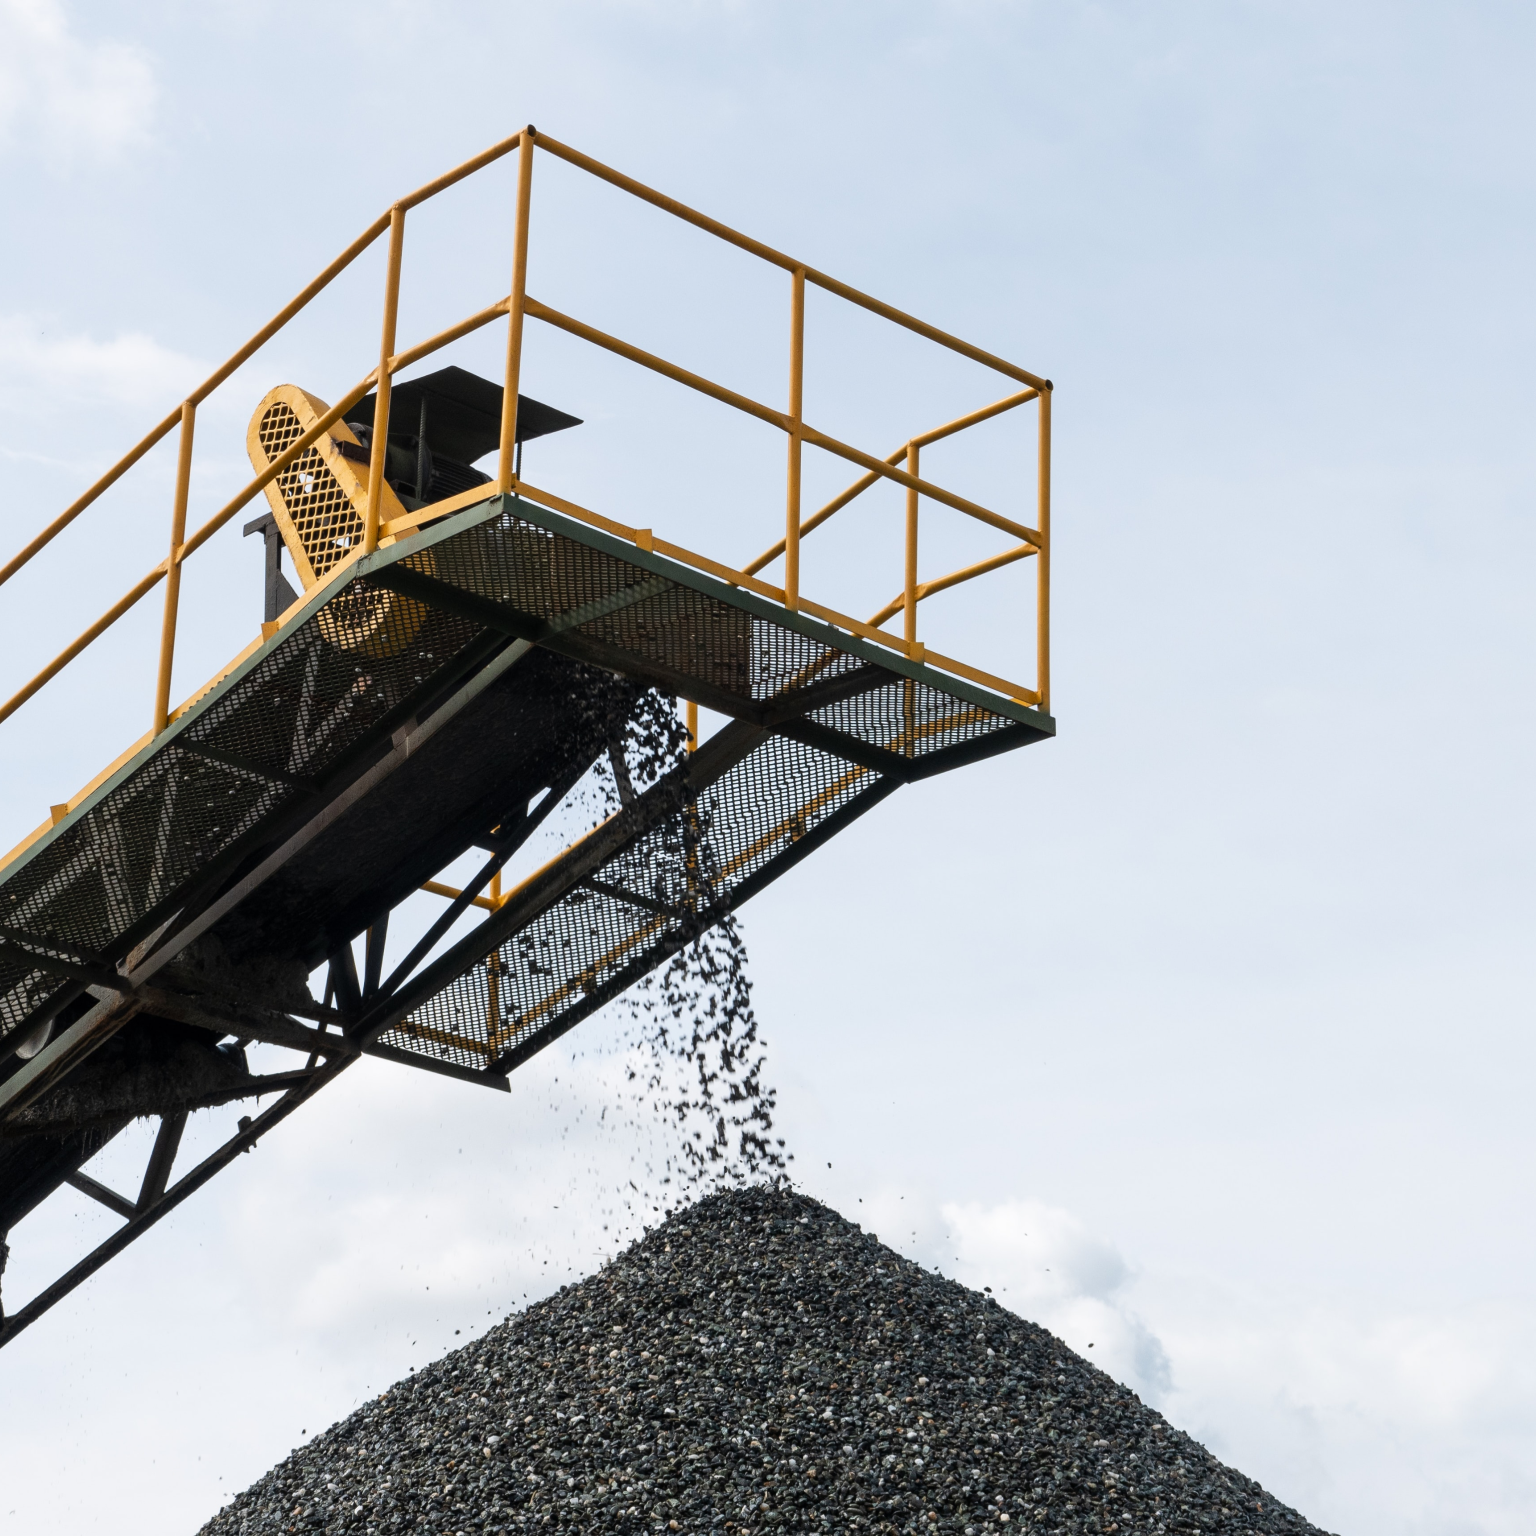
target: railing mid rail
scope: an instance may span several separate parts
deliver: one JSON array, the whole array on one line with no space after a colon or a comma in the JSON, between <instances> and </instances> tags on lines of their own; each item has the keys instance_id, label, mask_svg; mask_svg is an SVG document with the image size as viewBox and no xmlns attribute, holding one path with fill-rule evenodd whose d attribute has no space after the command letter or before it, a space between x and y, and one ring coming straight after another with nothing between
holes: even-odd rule
<instances>
[{"instance_id":1,"label":"railing mid rail","mask_svg":"<svg viewBox=\"0 0 1536 1536\"><path fill-rule=\"evenodd\" d=\"M1050 381L895 309L527 127L397 202L0 571L3 585L174 430L180 431L169 550L123 597L0 707L3 722L163 580L166 586L151 735L158 735L174 717L170 695L178 623L181 569L185 561L376 387L363 537L327 575L327 583L384 542L407 536L424 520L487 495L483 487L387 523L381 519L393 375L503 316L507 318L505 384L495 491L519 495L899 652L1048 711L1051 387ZM787 436L785 535L740 570L609 519L522 480L514 470L524 320L536 319L774 426ZM788 410L762 404L553 309L526 292L534 149L544 151L791 274ZM378 365L189 537L185 524L198 406L294 318L387 230L390 238ZM882 459L815 429L803 417L805 289L809 283L1025 386L979 410L912 438ZM420 344L395 350L406 212L516 149L518 177L511 293ZM807 599L800 586L800 541L882 478L906 489L904 589L866 622ZM918 638L917 607L924 598L1029 556L1037 560L1035 687L1013 683L928 649ZM1018 522L923 478L920 467L921 448L1032 401L1038 401L1038 467L1034 527ZM924 582L918 575L919 507L925 497L1008 535L1017 542L995 556ZM864 472L846 489L808 517L801 517L801 463L806 443L844 459ZM757 574L782 556L784 585L776 587ZM900 637L880 627L899 612L904 616Z\"/></svg>"}]
</instances>

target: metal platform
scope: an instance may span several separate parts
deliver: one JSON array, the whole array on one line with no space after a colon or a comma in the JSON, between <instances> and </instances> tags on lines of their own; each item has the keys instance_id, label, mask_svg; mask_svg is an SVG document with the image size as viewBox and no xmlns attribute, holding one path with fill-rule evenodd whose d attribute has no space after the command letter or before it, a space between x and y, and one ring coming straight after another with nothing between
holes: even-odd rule
<instances>
[{"instance_id":1,"label":"metal platform","mask_svg":"<svg viewBox=\"0 0 1536 1536\"><path fill-rule=\"evenodd\" d=\"M499 481L407 508L384 481L390 394L356 390L335 410L284 386L300 412L281 444L256 443L257 479L208 526L220 526L264 486L287 527L307 590L236 663L178 711L166 703L178 564L203 538L175 523L155 731L0 868L0 1269L6 1234L53 1191L72 1186L123 1218L112 1236L0 1324L2 1345L364 1054L505 1090L511 1071L788 870L901 785L1049 737L1042 617L1039 685L1032 691L927 652L915 639L916 602L929 591L1045 549L1044 537L919 480L917 446L1030 399L1041 399L1043 511L1050 385L1041 382L908 445L887 461L832 446L875 471L803 524L798 507L798 441L817 437L791 412L791 503L787 540L739 572L562 501L513 473L517 407L503 414ZM881 474L909 486L906 638L818 607L798 592L793 559L780 589L755 574ZM717 711L728 723L649 784L618 773L619 808L541 867L504 891L501 871L600 760L613 760L637 705L649 689ZM1031 541L926 588L915 581L917 495L934 495ZM276 1098L174 1184L169 1178L190 1112L261 1095ZM83 1167L135 1118L157 1116L160 1130L135 1197L103 1187ZM389 914L424 887L445 901L429 931L403 953L390 953ZM369 483L346 465L363 454L354 436L325 435L345 410L381 426ZM296 478L322 473L330 502L299 545ZM243 1052L254 1041L300 1053L290 1071L253 1075ZM480 871L459 891L436 883L440 872L478 848ZM185 406L178 519L184 519L191 411ZM432 348L395 355L389 319L384 377ZM465 936L446 941L472 907L486 914ZM324 966L330 982L317 1002L307 979ZM543 431L576 421L555 411Z\"/></svg>"}]
</instances>

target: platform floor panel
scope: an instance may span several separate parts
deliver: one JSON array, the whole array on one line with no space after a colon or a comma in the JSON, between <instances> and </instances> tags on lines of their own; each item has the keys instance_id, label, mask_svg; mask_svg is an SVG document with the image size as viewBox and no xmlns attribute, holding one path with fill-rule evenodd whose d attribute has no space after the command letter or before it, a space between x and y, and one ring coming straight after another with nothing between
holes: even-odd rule
<instances>
[{"instance_id":1,"label":"platform floor panel","mask_svg":"<svg viewBox=\"0 0 1536 1536\"><path fill-rule=\"evenodd\" d=\"M897 781L788 738L765 734L747 756L653 830L643 835L411 1011L381 1036L385 1043L463 1066L505 1071L623 991L892 790Z\"/></svg>"},{"instance_id":2,"label":"platform floor panel","mask_svg":"<svg viewBox=\"0 0 1536 1536\"><path fill-rule=\"evenodd\" d=\"M388 742L390 733L484 661L485 635L476 625L452 615L430 615L404 643L370 653L337 643L337 616L356 607L356 596L347 589L319 595L305 610L0 873L0 1044L82 990L81 970L110 972L165 921L209 899L247 863L304 821L315 805L358 776Z\"/></svg>"}]
</instances>

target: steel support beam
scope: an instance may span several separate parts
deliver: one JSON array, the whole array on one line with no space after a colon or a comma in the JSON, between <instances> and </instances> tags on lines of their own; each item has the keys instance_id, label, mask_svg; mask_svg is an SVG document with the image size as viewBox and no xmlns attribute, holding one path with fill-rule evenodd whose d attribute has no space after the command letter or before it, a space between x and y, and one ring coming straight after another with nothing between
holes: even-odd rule
<instances>
[{"instance_id":1,"label":"steel support beam","mask_svg":"<svg viewBox=\"0 0 1536 1536\"><path fill-rule=\"evenodd\" d=\"M66 1176L64 1182L110 1209L123 1218L130 1220L137 1214L137 1207L131 1202L91 1177L78 1170Z\"/></svg>"},{"instance_id":2,"label":"steel support beam","mask_svg":"<svg viewBox=\"0 0 1536 1536\"><path fill-rule=\"evenodd\" d=\"M135 1214L141 1213L161 1198L165 1191L174 1161L188 1117L188 1112L184 1109L162 1117L135 1206Z\"/></svg>"},{"instance_id":3,"label":"steel support beam","mask_svg":"<svg viewBox=\"0 0 1536 1536\"><path fill-rule=\"evenodd\" d=\"M259 1115L141 1211L136 1207L134 1216L92 1252L16 1312L0 1318L0 1348L6 1344L202 1186L240 1154L251 1149L264 1134L330 1082L356 1058L348 1055L316 1068L305 1083L289 1089L274 1105Z\"/></svg>"}]
</instances>

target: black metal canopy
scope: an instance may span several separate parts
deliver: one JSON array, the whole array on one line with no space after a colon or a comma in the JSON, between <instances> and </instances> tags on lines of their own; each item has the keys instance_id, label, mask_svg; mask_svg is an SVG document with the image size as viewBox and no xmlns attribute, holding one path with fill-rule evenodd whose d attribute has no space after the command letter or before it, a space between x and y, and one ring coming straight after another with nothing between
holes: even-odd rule
<instances>
[{"instance_id":1,"label":"black metal canopy","mask_svg":"<svg viewBox=\"0 0 1536 1536\"><path fill-rule=\"evenodd\" d=\"M497 450L500 440L503 387L457 366L449 366L427 375L393 385L390 414L393 429L414 435L423 419L422 408L425 404L425 438L434 453L467 465ZM581 419L524 395L518 395L517 442L524 442L581 424ZM348 420L373 424L376 395L371 393L348 413Z\"/></svg>"}]
</instances>

